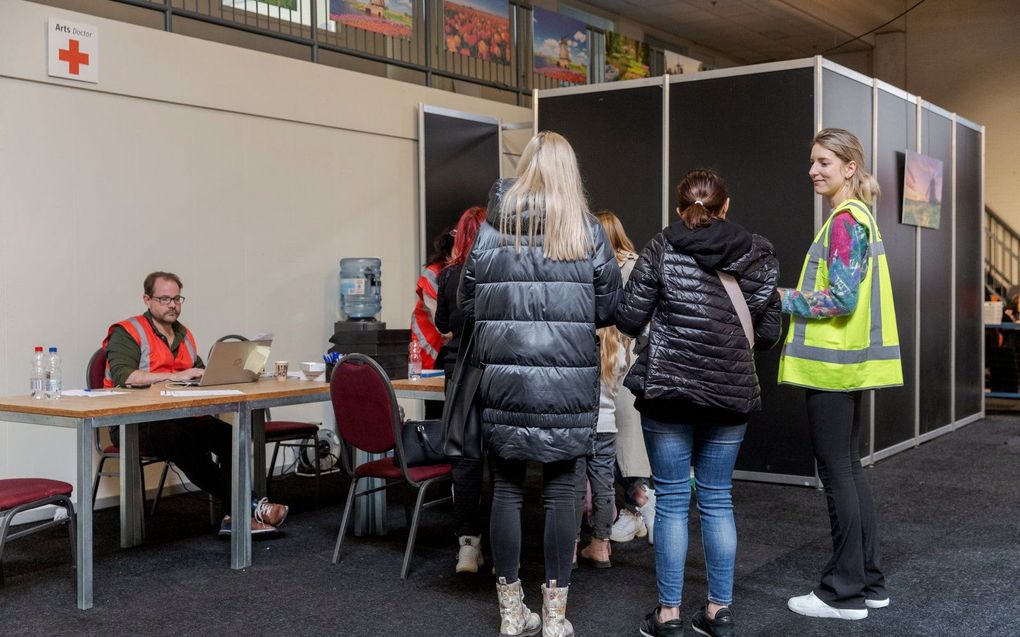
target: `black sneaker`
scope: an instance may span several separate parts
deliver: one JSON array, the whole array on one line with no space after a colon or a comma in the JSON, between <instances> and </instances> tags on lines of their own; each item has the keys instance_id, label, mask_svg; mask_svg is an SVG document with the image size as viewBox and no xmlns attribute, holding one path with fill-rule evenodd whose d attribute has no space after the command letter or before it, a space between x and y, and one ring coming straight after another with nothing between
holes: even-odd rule
<instances>
[{"instance_id":1,"label":"black sneaker","mask_svg":"<svg viewBox=\"0 0 1020 637\"><path fill-rule=\"evenodd\" d=\"M732 611L730 607L725 607L718 610L714 619L708 619L706 608L702 607L694 616L692 620L692 628L696 633L710 637L733 637L735 634L734 619Z\"/></svg>"},{"instance_id":2,"label":"black sneaker","mask_svg":"<svg viewBox=\"0 0 1020 637\"><path fill-rule=\"evenodd\" d=\"M657 607L646 616L641 625L639 631L643 637L684 637L684 622L680 619L671 620L664 622L659 622L659 608Z\"/></svg>"}]
</instances>

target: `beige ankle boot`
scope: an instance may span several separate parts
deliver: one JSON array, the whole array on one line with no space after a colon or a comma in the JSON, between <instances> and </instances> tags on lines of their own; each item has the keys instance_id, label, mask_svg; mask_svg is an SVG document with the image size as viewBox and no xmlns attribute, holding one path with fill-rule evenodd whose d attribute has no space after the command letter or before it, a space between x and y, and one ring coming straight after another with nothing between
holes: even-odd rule
<instances>
[{"instance_id":1,"label":"beige ankle boot","mask_svg":"<svg viewBox=\"0 0 1020 637\"><path fill-rule=\"evenodd\" d=\"M574 633L571 623L565 618L565 614L567 605L568 587L556 587L556 580L550 580L548 585L542 584L543 607L542 620L543 637L573 637Z\"/></svg>"},{"instance_id":2,"label":"beige ankle boot","mask_svg":"<svg viewBox=\"0 0 1020 637\"><path fill-rule=\"evenodd\" d=\"M541 619L538 614L531 611L523 604L523 592L520 580L508 585L504 577L500 577L497 584L497 589L501 618L500 637L530 637L538 634L541 630Z\"/></svg>"}]
</instances>

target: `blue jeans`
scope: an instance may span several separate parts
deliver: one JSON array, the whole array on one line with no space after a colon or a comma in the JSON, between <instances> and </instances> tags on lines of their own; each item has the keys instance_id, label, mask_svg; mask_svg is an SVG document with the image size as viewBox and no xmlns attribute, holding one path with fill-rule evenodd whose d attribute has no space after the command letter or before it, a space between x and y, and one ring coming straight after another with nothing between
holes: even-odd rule
<instances>
[{"instance_id":1,"label":"blue jeans","mask_svg":"<svg viewBox=\"0 0 1020 637\"><path fill-rule=\"evenodd\" d=\"M656 489L655 542L656 571L660 606L680 607L688 542L688 516L690 500L690 471L693 460L697 498L708 578L708 600L721 605L732 604L733 575L737 542L731 495L733 471L747 425L717 426L661 423L642 415L642 426Z\"/></svg>"}]
</instances>

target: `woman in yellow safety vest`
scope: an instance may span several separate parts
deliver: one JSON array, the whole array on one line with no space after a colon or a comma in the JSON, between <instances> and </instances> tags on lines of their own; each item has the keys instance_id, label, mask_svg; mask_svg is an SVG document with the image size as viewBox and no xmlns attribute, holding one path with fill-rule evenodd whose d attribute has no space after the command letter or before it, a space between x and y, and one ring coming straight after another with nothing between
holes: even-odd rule
<instances>
[{"instance_id":1,"label":"woman in yellow safety vest","mask_svg":"<svg viewBox=\"0 0 1020 637\"><path fill-rule=\"evenodd\" d=\"M793 315L780 363L779 382L806 387L809 430L815 458L826 496L834 551L811 594L790 598L787 607L801 615L853 620L866 618L869 610L890 604L880 563L880 554L872 495L860 463L860 398L863 390L902 385L902 371L889 271L881 235L870 207L879 194L878 182L865 169L862 143L847 130L830 128L821 130L812 141L810 175L816 192L829 202L833 210L809 249L796 289L780 289L783 312Z\"/></svg>"}]
</instances>

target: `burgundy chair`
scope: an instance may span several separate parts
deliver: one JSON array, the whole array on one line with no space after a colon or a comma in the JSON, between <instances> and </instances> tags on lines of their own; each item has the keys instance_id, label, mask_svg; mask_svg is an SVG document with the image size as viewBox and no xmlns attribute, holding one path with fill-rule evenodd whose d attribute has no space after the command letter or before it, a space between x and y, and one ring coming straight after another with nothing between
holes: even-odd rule
<instances>
[{"instance_id":1,"label":"burgundy chair","mask_svg":"<svg viewBox=\"0 0 1020 637\"><path fill-rule=\"evenodd\" d=\"M268 493L273 476L280 447L289 447L299 449L298 454L310 448L314 456L314 467L316 479L316 498L320 493L320 448L318 442L318 434L320 423L310 422L278 420L272 420L269 408L264 410L264 428L265 442L274 446L268 471L266 475L266 488ZM233 340L240 341L248 341L243 335L230 334L217 339L217 342Z\"/></svg>"},{"instance_id":2,"label":"burgundy chair","mask_svg":"<svg viewBox=\"0 0 1020 637\"><path fill-rule=\"evenodd\" d=\"M343 448L341 455L342 463L351 483L343 514L332 561L337 564L355 498L373 493L397 485L406 485L418 491L412 517L409 521L409 535L401 569L401 579L405 579L414 545L421 511L451 500L449 495L429 501L424 500L429 485L452 479L451 465L447 463L412 467L406 465L400 434L402 424L393 388L384 370L370 357L360 354L345 355L332 374L330 391L338 432ZM353 466L354 449L374 454L393 451L395 455ZM377 478L385 481L385 485L358 493L357 486L362 478Z\"/></svg>"},{"instance_id":3,"label":"burgundy chair","mask_svg":"<svg viewBox=\"0 0 1020 637\"><path fill-rule=\"evenodd\" d=\"M101 439L101 430L96 428L94 438L96 449L99 455L99 461L94 480L92 496L92 505L94 509L100 479L104 477L119 477L119 471L103 471L105 464L108 460L118 463L120 455L119 447L111 441L109 445L104 445ZM164 463L155 496L151 506L150 515L155 514L164 486L170 463L152 455L147 454L145 450L140 448L139 455L141 469L140 477L143 500L146 492L144 473L144 468L149 465L159 463ZM104 349L100 348L92 356L87 364L86 379L86 387L90 389L103 388L107 357Z\"/></svg>"},{"instance_id":4,"label":"burgundy chair","mask_svg":"<svg viewBox=\"0 0 1020 637\"><path fill-rule=\"evenodd\" d=\"M68 525L72 563L75 563L76 533L75 511L69 497L73 490L72 485L64 482L46 479L0 479L0 586L3 586L3 566L2 559L5 542L64 523ZM45 521L9 534L8 530L13 519L19 513L40 507L51 504L65 508L67 514L67 518Z\"/></svg>"}]
</instances>

